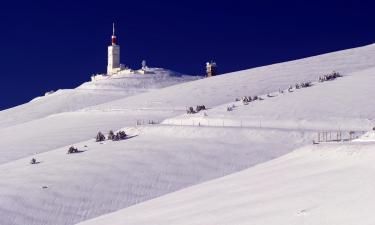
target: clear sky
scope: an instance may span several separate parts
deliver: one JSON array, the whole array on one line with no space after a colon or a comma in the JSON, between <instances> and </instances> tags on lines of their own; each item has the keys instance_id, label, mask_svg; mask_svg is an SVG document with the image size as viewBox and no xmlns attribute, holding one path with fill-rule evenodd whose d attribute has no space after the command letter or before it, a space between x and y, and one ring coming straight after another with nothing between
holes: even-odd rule
<instances>
[{"instance_id":1,"label":"clear sky","mask_svg":"<svg viewBox=\"0 0 375 225\"><path fill-rule=\"evenodd\" d=\"M91 74L106 72L106 56L112 30L112 21L116 22L118 43L121 47L121 62L133 68L139 68L142 60L146 60L149 66L168 68L180 72L193 75L204 74L205 61L215 60L219 67L219 72L223 73L265 65L373 43L375 42L375 30L374 3L362 1L238 1L198 1L194 0L184 1L138 1L134 0L88 1L32 1L14 0L0 2L0 68L1 83L0 94L3 98L0 102L0 109L11 107L28 101L37 96L42 95L47 91L65 88L73 88L90 79Z\"/></svg>"}]
</instances>

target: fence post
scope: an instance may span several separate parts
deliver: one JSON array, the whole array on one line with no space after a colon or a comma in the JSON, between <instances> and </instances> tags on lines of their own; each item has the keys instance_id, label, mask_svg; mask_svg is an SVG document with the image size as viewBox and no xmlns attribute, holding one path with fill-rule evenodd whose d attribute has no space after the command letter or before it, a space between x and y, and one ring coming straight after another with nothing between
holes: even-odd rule
<instances>
[{"instance_id":1,"label":"fence post","mask_svg":"<svg viewBox=\"0 0 375 225\"><path fill-rule=\"evenodd\" d=\"M328 132L325 132L325 142L327 142L328 138Z\"/></svg>"}]
</instances>

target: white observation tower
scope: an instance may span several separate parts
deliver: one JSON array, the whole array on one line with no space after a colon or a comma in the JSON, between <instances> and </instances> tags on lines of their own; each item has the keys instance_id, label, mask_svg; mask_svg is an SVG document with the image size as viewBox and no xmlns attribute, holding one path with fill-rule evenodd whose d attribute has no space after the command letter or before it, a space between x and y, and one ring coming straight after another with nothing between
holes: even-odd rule
<instances>
[{"instance_id":1,"label":"white observation tower","mask_svg":"<svg viewBox=\"0 0 375 225\"><path fill-rule=\"evenodd\" d=\"M108 46L108 57L107 74L110 75L114 74L120 71L121 70L120 59L120 46L116 44L115 28L115 24L113 22L113 33L111 38L112 40L112 42L110 46Z\"/></svg>"}]
</instances>

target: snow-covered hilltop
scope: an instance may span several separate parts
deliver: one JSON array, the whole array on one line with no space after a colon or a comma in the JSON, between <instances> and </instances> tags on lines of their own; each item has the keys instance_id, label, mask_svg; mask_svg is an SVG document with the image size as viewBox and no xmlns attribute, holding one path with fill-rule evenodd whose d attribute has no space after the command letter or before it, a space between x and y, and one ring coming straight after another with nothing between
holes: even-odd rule
<instances>
[{"instance_id":1,"label":"snow-covered hilltop","mask_svg":"<svg viewBox=\"0 0 375 225\"><path fill-rule=\"evenodd\" d=\"M132 93L138 94L139 93L170 86L180 83L196 80L203 77L185 75L177 72L161 68L146 68L149 73L143 74L116 74L101 80L95 81L87 82L78 87L77 89L82 90L111 90Z\"/></svg>"},{"instance_id":2,"label":"snow-covered hilltop","mask_svg":"<svg viewBox=\"0 0 375 225\"><path fill-rule=\"evenodd\" d=\"M322 55L289 62L282 63L240 71L191 82L184 83L144 94L118 100L110 103L106 103L93 107L94 109L108 110L111 108L154 108L171 109L176 108L185 110L187 106L202 104L211 107L229 103L242 96L257 95L262 95L286 89L292 84L310 81L317 81L319 76L336 71L345 75L375 67L375 44L363 47L346 50ZM147 101L141 101L141 99L147 99Z\"/></svg>"},{"instance_id":3,"label":"snow-covered hilltop","mask_svg":"<svg viewBox=\"0 0 375 225\"><path fill-rule=\"evenodd\" d=\"M25 104L6 110L0 112L0 127L6 127L45 117L54 114L58 113L75 111L81 109L91 106L134 95L169 86L184 82L200 79L201 77L183 75L174 71L158 68L149 68L154 74L147 74L139 76L129 75L115 77L103 80L87 82L74 89L66 89L60 90L42 97L39 97Z\"/></svg>"},{"instance_id":4,"label":"snow-covered hilltop","mask_svg":"<svg viewBox=\"0 0 375 225\"><path fill-rule=\"evenodd\" d=\"M363 211L363 220L357 220L362 212L346 213L345 221L338 220L336 215L365 206L371 208L373 203L369 200L355 206L341 207L336 199L343 197L346 203L363 193L365 197L373 195L372 182L364 182L360 176L350 178L365 169L372 173L371 142L324 143L312 145L319 131L368 131L374 126L375 106L372 99L375 68L375 44L362 47L203 79L181 75L164 69L151 69L153 74L118 74L107 78L85 83L75 89L59 91L21 106L0 112L0 224L59 225L82 223L86 225L119 224L283 224L299 223L314 224L325 222L348 224L354 220L362 225L375 220ZM95 142L94 136L100 131L107 136L109 130L123 130L130 136L127 140ZM319 76L336 71L344 76L330 81L319 82ZM195 114L185 114L188 106L204 105L208 109ZM354 183L346 190L343 186L347 184L346 178L350 182L362 182L361 188L344 197L345 191L354 190ZM257 95L259 99L245 104L234 99ZM77 147L79 154L66 154L69 146ZM310 87L294 88L302 82L312 82ZM29 164L31 157L36 158L37 164ZM372 139L370 132L361 139ZM342 175L341 171L348 171L348 176ZM314 191L322 186L323 191ZM332 185L331 180L338 184Z\"/></svg>"}]
</instances>

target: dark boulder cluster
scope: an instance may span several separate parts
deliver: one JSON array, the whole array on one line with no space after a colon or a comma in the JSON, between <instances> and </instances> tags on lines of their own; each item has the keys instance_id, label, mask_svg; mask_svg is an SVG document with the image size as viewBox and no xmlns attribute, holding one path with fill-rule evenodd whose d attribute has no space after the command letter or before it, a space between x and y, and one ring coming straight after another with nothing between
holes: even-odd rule
<instances>
[{"instance_id":1,"label":"dark boulder cluster","mask_svg":"<svg viewBox=\"0 0 375 225\"><path fill-rule=\"evenodd\" d=\"M96 137L96 142L100 142L105 141L105 136L100 132L99 131Z\"/></svg>"},{"instance_id":2,"label":"dark boulder cluster","mask_svg":"<svg viewBox=\"0 0 375 225\"><path fill-rule=\"evenodd\" d=\"M235 107L234 103L232 106L228 106L227 109L227 111L233 111L233 110Z\"/></svg>"},{"instance_id":3,"label":"dark boulder cluster","mask_svg":"<svg viewBox=\"0 0 375 225\"><path fill-rule=\"evenodd\" d=\"M259 99L258 96L252 96L254 97L248 96L244 96L243 98L242 96L242 100L241 98L243 104L247 105L249 103L253 101L255 101Z\"/></svg>"},{"instance_id":4,"label":"dark boulder cluster","mask_svg":"<svg viewBox=\"0 0 375 225\"><path fill-rule=\"evenodd\" d=\"M123 140L127 138L127 134L123 131L118 131L120 132L117 132L112 140L113 141L118 141Z\"/></svg>"},{"instance_id":5,"label":"dark boulder cluster","mask_svg":"<svg viewBox=\"0 0 375 225\"><path fill-rule=\"evenodd\" d=\"M312 82L302 82L300 85L301 88L305 88L310 87L312 86Z\"/></svg>"},{"instance_id":6,"label":"dark boulder cluster","mask_svg":"<svg viewBox=\"0 0 375 225\"><path fill-rule=\"evenodd\" d=\"M196 112L193 107L189 107L187 110L187 114L192 114L196 113Z\"/></svg>"},{"instance_id":7,"label":"dark boulder cluster","mask_svg":"<svg viewBox=\"0 0 375 225\"><path fill-rule=\"evenodd\" d=\"M312 85L312 83L310 82L301 82L300 84L296 83L295 86L296 89L305 88L313 86Z\"/></svg>"},{"instance_id":8,"label":"dark boulder cluster","mask_svg":"<svg viewBox=\"0 0 375 225\"><path fill-rule=\"evenodd\" d=\"M127 133L126 135L125 131L120 131L115 134L112 130L110 132L109 130L108 140L116 141L123 140L127 138Z\"/></svg>"},{"instance_id":9,"label":"dark boulder cluster","mask_svg":"<svg viewBox=\"0 0 375 225\"><path fill-rule=\"evenodd\" d=\"M193 107L189 107L187 110L187 114L194 114L199 112L203 110L207 110L206 109L205 105L197 105L195 111Z\"/></svg>"},{"instance_id":10,"label":"dark boulder cluster","mask_svg":"<svg viewBox=\"0 0 375 225\"><path fill-rule=\"evenodd\" d=\"M108 136L108 140L113 140L115 136L114 132L111 130L110 129Z\"/></svg>"},{"instance_id":11,"label":"dark boulder cluster","mask_svg":"<svg viewBox=\"0 0 375 225\"><path fill-rule=\"evenodd\" d=\"M125 131L120 131L116 133L114 133L111 129L108 134L108 135L107 139L109 140L116 141L123 140L127 138L127 133L126 135ZM105 136L100 132L99 131L96 137L96 142L101 142L106 140Z\"/></svg>"},{"instance_id":12,"label":"dark boulder cluster","mask_svg":"<svg viewBox=\"0 0 375 225\"><path fill-rule=\"evenodd\" d=\"M37 162L35 158L32 158L30 162L30 164L37 164Z\"/></svg>"},{"instance_id":13,"label":"dark boulder cluster","mask_svg":"<svg viewBox=\"0 0 375 225\"><path fill-rule=\"evenodd\" d=\"M311 87L313 85L311 81L309 81L307 82L296 83L295 85L290 85L288 89L287 88L288 92L293 92L293 89L298 89ZM265 100L261 97L255 96L253 97L249 96L245 96L240 99L239 98L235 98L236 103L237 102L241 100L244 105L248 105L250 102L258 100L260 100L258 101ZM322 76L319 77L319 82L322 82L336 79L336 78L341 77L343 76L339 73L334 71L332 73ZM193 108L191 106L187 111L188 115L190 113L195 113ZM227 106L227 111L231 111L235 108L231 106ZM267 94L267 97L272 98L270 97L274 97L277 95ZM279 89L279 93L282 94L284 93L284 90Z\"/></svg>"},{"instance_id":14,"label":"dark boulder cluster","mask_svg":"<svg viewBox=\"0 0 375 225\"><path fill-rule=\"evenodd\" d=\"M198 112L203 110L207 110L206 109L205 105L200 105L196 106L196 111Z\"/></svg>"},{"instance_id":15,"label":"dark boulder cluster","mask_svg":"<svg viewBox=\"0 0 375 225\"><path fill-rule=\"evenodd\" d=\"M71 146L68 150L67 154L69 154L78 153L79 152L78 149L73 146Z\"/></svg>"},{"instance_id":16,"label":"dark boulder cluster","mask_svg":"<svg viewBox=\"0 0 375 225\"><path fill-rule=\"evenodd\" d=\"M319 82L330 81L340 77L341 77L343 76L339 73L334 71L335 72L329 73L331 74L324 75L319 77Z\"/></svg>"}]
</instances>

